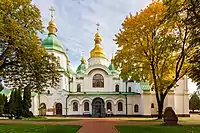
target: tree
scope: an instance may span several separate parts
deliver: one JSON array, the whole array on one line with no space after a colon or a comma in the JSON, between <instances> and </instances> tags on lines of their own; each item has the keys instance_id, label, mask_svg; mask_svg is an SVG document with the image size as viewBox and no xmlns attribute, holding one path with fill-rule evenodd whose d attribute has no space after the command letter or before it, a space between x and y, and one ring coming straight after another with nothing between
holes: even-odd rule
<instances>
[{"instance_id":1,"label":"tree","mask_svg":"<svg viewBox=\"0 0 200 133\"><path fill-rule=\"evenodd\" d=\"M122 24L123 27L117 35L115 40L118 48L114 61L115 66L121 68L121 76L124 80L130 78L134 80L141 81L148 81L152 88L156 92L156 96L158 107L158 118L162 119L163 105L165 98L168 93L172 88L176 87L177 82L186 75L191 68L188 59L190 54L194 51L195 47L193 44L188 43L188 41L191 36L191 32L188 27L188 25L183 24L183 19L188 17L187 13L181 16L180 14L175 17L174 16L170 16L171 8L161 2L154 1L146 8L139 13L134 16L131 14L127 17Z\"/></svg>"},{"instance_id":2,"label":"tree","mask_svg":"<svg viewBox=\"0 0 200 133\"><path fill-rule=\"evenodd\" d=\"M10 116L9 118L10 118L14 117L12 116L15 115L16 107L15 102L16 96L16 92L15 94L16 90L14 89L11 93L8 105L9 108L9 112Z\"/></svg>"},{"instance_id":3,"label":"tree","mask_svg":"<svg viewBox=\"0 0 200 133\"><path fill-rule=\"evenodd\" d=\"M39 9L35 5L31 3L31 0L0 0L0 43L1 47L0 58L0 72L6 82L10 88L23 89L27 86L31 87L34 92L35 90L40 91L40 90L50 86L52 87L57 86L59 79L59 74L58 69L59 65L56 59L53 54L48 54L45 49L41 45L41 41L37 34L38 32L42 32L42 23Z\"/></svg>"},{"instance_id":4,"label":"tree","mask_svg":"<svg viewBox=\"0 0 200 133\"><path fill-rule=\"evenodd\" d=\"M4 108L4 114L9 114L9 105L8 101L7 96L5 96L5 100L3 101L5 101Z\"/></svg>"},{"instance_id":5,"label":"tree","mask_svg":"<svg viewBox=\"0 0 200 133\"><path fill-rule=\"evenodd\" d=\"M4 106L5 102L4 104L4 99L3 95L0 94L0 115L1 117L4 112L3 109L4 111Z\"/></svg>"},{"instance_id":6,"label":"tree","mask_svg":"<svg viewBox=\"0 0 200 133\"><path fill-rule=\"evenodd\" d=\"M197 94L196 93L195 91L194 95L193 93L189 101L189 108L191 111L192 109L194 113L194 110L199 110L200 108L200 100Z\"/></svg>"},{"instance_id":7,"label":"tree","mask_svg":"<svg viewBox=\"0 0 200 133\"><path fill-rule=\"evenodd\" d=\"M15 118L18 119L21 117L23 112L22 113L23 109L22 96L22 94L21 89L16 89L15 93L16 91L15 96L16 94L15 99L16 97L14 104L15 102L15 108L16 106L15 110L16 108L15 113Z\"/></svg>"},{"instance_id":8,"label":"tree","mask_svg":"<svg viewBox=\"0 0 200 133\"><path fill-rule=\"evenodd\" d=\"M29 110L31 107L31 88L27 87L24 89L23 98L23 116L26 117L30 117L29 114Z\"/></svg>"},{"instance_id":9,"label":"tree","mask_svg":"<svg viewBox=\"0 0 200 133\"><path fill-rule=\"evenodd\" d=\"M1 80L0 83L0 93L4 88Z\"/></svg>"},{"instance_id":10,"label":"tree","mask_svg":"<svg viewBox=\"0 0 200 133\"><path fill-rule=\"evenodd\" d=\"M165 0L166 5L167 5L170 7L171 15L170 17L175 17L181 13L188 12L188 17L183 19L184 24L188 26L192 33L191 40L190 38L190 43L194 45L197 45L197 48L196 48L194 53L192 54L189 63L190 61L191 67L191 71L189 71L189 74L188 74L191 79L199 85L200 83L200 59L199 61L200 55L200 1L198 0Z\"/></svg>"}]
</instances>

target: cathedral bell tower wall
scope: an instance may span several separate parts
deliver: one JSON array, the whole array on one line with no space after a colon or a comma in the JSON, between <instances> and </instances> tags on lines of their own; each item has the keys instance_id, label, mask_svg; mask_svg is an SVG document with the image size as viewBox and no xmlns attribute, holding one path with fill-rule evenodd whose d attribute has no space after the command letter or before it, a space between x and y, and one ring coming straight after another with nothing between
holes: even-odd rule
<instances>
[{"instance_id":1,"label":"cathedral bell tower wall","mask_svg":"<svg viewBox=\"0 0 200 133\"><path fill-rule=\"evenodd\" d=\"M142 95L141 94L142 105L141 110L142 108L141 112L143 116L151 116L151 93L148 91L144 91Z\"/></svg>"},{"instance_id":2,"label":"cathedral bell tower wall","mask_svg":"<svg viewBox=\"0 0 200 133\"><path fill-rule=\"evenodd\" d=\"M177 85L178 83L178 85L175 89L175 112L179 115L189 116L189 101L188 86L188 79L185 75L185 77L178 81Z\"/></svg>"}]
</instances>

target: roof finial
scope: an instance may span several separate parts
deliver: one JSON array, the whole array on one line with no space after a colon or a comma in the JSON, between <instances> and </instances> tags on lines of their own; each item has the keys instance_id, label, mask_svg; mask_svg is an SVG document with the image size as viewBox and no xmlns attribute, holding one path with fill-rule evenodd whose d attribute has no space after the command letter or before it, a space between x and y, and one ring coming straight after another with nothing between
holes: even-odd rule
<instances>
[{"instance_id":1,"label":"roof finial","mask_svg":"<svg viewBox=\"0 0 200 133\"><path fill-rule=\"evenodd\" d=\"M100 24L99 23L95 24L97 25L97 32L99 32L99 28Z\"/></svg>"},{"instance_id":2,"label":"roof finial","mask_svg":"<svg viewBox=\"0 0 200 133\"><path fill-rule=\"evenodd\" d=\"M51 20L53 20L54 14L55 9L54 8L52 5L49 10L50 10L51 18Z\"/></svg>"},{"instance_id":3,"label":"roof finial","mask_svg":"<svg viewBox=\"0 0 200 133\"><path fill-rule=\"evenodd\" d=\"M100 35L99 32L99 28L100 24L99 23L95 24L97 25L97 33L95 35L95 40L94 38L95 44L100 44L101 40L102 40Z\"/></svg>"},{"instance_id":4,"label":"roof finial","mask_svg":"<svg viewBox=\"0 0 200 133\"><path fill-rule=\"evenodd\" d=\"M51 5L51 8L49 9L51 14L51 19L49 23L49 26L47 28L49 32L49 33L56 34L57 30L56 25L53 19L54 15L53 14L55 10Z\"/></svg>"}]
</instances>

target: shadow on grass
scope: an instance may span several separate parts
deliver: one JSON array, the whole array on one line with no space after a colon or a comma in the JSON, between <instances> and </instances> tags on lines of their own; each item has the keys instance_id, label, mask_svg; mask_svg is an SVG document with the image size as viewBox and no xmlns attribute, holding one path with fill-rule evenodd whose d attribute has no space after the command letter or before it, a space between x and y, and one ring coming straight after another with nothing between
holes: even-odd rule
<instances>
[{"instance_id":1,"label":"shadow on grass","mask_svg":"<svg viewBox=\"0 0 200 133\"><path fill-rule=\"evenodd\" d=\"M42 125L26 124L0 124L0 133L53 133L57 132L64 133L64 132L69 133L76 133L81 127L82 126L74 125Z\"/></svg>"},{"instance_id":2,"label":"shadow on grass","mask_svg":"<svg viewBox=\"0 0 200 133\"><path fill-rule=\"evenodd\" d=\"M127 121L136 122L163 122L163 120L161 119L146 119L148 120L142 119L138 119L134 120L129 120Z\"/></svg>"},{"instance_id":3,"label":"shadow on grass","mask_svg":"<svg viewBox=\"0 0 200 133\"><path fill-rule=\"evenodd\" d=\"M137 132L142 133L199 133L200 131L200 125L188 125L174 126L158 125L119 125L115 127L117 128L116 129L121 133L133 133L133 131L137 133Z\"/></svg>"}]
</instances>

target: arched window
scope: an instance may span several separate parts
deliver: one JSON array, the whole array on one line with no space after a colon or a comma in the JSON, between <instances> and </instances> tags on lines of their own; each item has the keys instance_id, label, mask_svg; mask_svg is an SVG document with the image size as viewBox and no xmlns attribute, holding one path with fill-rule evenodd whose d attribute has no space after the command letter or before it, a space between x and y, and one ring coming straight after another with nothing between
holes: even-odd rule
<instances>
[{"instance_id":1,"label":"arched window","mask_svg":"<svg viewBox=\"0 0 200 133\"><path fill-rule=\"evenodd\" d=\"M117 85L119 84L115 85L115 91L118 92L119 92L119 85Z\"/></svg>"},{"instance_id":2,"label":"arched window","mask_svg":"<svg viewBox=\"0 0 200 133\"><path fill-rule=\"evenodd\" d=\"M134 105L134 112L139 112L139 107L136 103L136 105Z\"/></svg>"},{"instance_id":3,"label":"arched window","mask_svg":"<svg viewBox=\"0 0 200 133\"><path fill-rule=\"evenodd\" d=\"M75 102L73 104L73 111L78 111L78 104L79 103Z\"/></svg>"},{"instance_id":4,"label":"arched window","mask_svg":"<svg viewBox=\"0 0 200 133\"><path fill-rule=\"evenodd\" d=\"M123 111L123 106L122 102L119 102L118 105L118 111Z\"/></svg>"},{"instance_id":5,"label":"arched window","mask_svg":"<svg viewBox=\"0 0 200 133\"><path fill-rule=\"evenodd\" d=\"M62 115L62 104L61 103L57 103L56 106L56 115Z\"/></svg>"},{"instance_id":6,"label":"arched window","mask_svg":"<svg viewBox=\"0 0 200 133\"><path fill-rule=\"evenodd\" d=\"M39 109L39 115L43 115L42 116L46 115L46 104L45 103L41 103Z\"/></svg>"},{"instance_id":7,"label":"arched window","mask_svg":"<svg viewBox=\"0 0 200 133\"><path fill-rule=\"evenodd\" d=\"M93 87L104 87L104 79L102 75L100 74L95 74L93 77Z\"/></svg>"},{"instance_id":8,"label":"arched window","mask_svg":"<svg viewBox=\"0 0 200 133\"><path fill-rule=\"evenodd\" d=\"M49 91L48 89L47 94L50 94L50 90Z\"/></svg>"},{"instance_id":9,"label":"arched window","mask_svg":"<svg viewBox=\"0 0 200 133\"><path fill-rule=\"evenodd\" d=\"M79 84L77 84L77 92L81 92L81 85Z\"/></svg>"},{"instance_id":10,"label":"arched window","mask_svg":"<svg viewBox=\"0 0 200 133\"><path fill-rule=\"evenodd\" d=\"M107 112L108 110L112 111L112 106L111 102L108 102L107 105Z\"/></svg>"},{"instance_id":11,"label":"arched window","mask_svg":"<svg viewBox=\"0 0 200 133\"><path fill-rule=\"evenodd\" d=\"M86 102L84 104L84 111L89 111L89 104L90 103Z\"/></svg>"},{"instance_id":12,"label":"arched window","mask_svg":"<svg viewBox=\"0 0 200 133\"><path fill-rule=\"evenodd\" d=\"M131 87L129 87L128 90L128 92L131 92Z\"/></svg>"},{"instance_id":13,"label":"arched window","mask_svg":"<svg viewBox=\"0 0 200 133\"><path fill-rule=\"evenodd\" d=\"M154 108L154 103L152 103L151 106L151 108Z\"/></svg>"}]
</instances>

